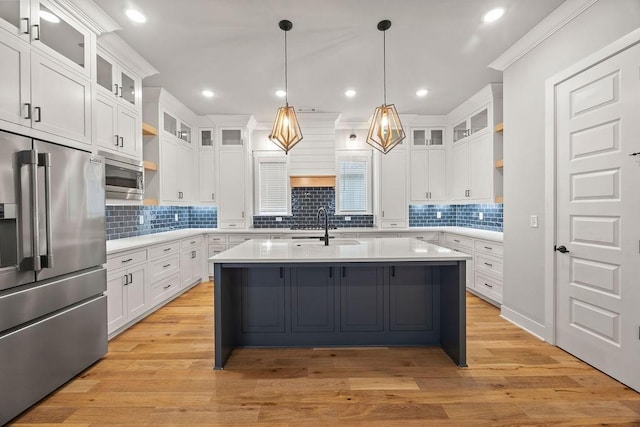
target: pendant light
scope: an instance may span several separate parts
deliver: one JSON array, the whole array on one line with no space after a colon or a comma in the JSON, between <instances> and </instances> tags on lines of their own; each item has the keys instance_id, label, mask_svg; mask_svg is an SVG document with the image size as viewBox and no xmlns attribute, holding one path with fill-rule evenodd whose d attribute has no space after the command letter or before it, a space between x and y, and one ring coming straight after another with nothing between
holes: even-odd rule
<instances>
[{"instance_id":1,"label":"pendant light","mask_svg":"<svg viewBox=\"0 0 640 427\"><path fill-rule=\"evenodd\" d=\"M279 21L279 28L284 31L285 49L285 106L278 109L277 113L269 138L274 143L287 154L291 149L294 146L303 139L298 120L293 106L289 106L288 102L287 71L287 32L291 30L293 25L291 21L285 20Z\"/></svg>"},{"instance_id":2,"label":"pendant light","mask_svg":"<svg viewBox=\"0 0 640 427\"><path fill-rule=\"evenodd\" d=\"M377 29L383 32L383 104L375 109L371 122L366 142L378 150L385 154L387 153L397 145L406 137L397 110L393 104L387 104L386 95L386 32L391 26L390 20L382 20L377 25Z\"/></svg>"}]
</instances>

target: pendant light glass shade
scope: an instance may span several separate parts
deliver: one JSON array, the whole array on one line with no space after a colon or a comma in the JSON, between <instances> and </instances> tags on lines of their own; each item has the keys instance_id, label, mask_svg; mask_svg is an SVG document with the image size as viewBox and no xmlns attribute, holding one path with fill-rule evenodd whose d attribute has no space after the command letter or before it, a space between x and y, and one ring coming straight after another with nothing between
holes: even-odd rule
<instances>
[{"instance_id":1,"label":"pendant light glass shade","mask_svg":"<svg viewBox=\"0 0 640 427\"><path fill-rule=\"evenodd\" d=\"M372 117L366 142L378 150L385 154L404 140L406 136L396 109L394 104L387 104L386 99L386 40L385 31L390 28L391 23L388 19L378 22L377 29L383 32L383 72L384 100L382 105L376 108Z\"/></svg>"},{"instance_id":2,"label":"pendant light glass shade","mask_svg":"<svg viewBox=\"0 0 640 427\"><path fill-rule=\"evenodd\" d=\"M287 154L291 149L294 146L303 139L303 137L295 111L294 107L288 105L287 68L287 32L292 29L292 23L287 20L281 20L278 27L285 32L285 106L278 109L269 139Z\"/></svg>"},{"instance_id":3,"label":"pendant light glass shade","mask_svg":"<svg viewBox=\"0 0 640 427\"><path fill-rule=\"evenodd\" d=\"M294 108L291 106L287 105L278 109L276 117L269 138L274 143L287 154L291 148L297 144L303 138L297 118Z\"/></svg>"}]
</instances>

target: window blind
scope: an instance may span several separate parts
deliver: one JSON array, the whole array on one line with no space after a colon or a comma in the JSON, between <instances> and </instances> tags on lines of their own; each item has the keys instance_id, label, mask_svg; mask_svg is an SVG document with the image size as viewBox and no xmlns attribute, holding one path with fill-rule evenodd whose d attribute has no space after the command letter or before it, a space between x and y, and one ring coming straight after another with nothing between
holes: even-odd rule
<instances>
[{"instance_id":1,"label":"window blind","mask_svg":"<svg viewBox=\"0 0 640 427\"><path fill-rule=\"evenodd\" d=\"M286 162L279 160L270 160L262 159L259 163L259 193L258 210L260 215L286 215L288 212L288 204L289 194Z\"/></svg>"},{"instance_id":2,"label":"window blind","mask_svg":"<svg viewBox=\"0 0 640 427\"><path fill-rule=\"evenodd\" d=\"M365 213L369 211L368 194L368 163L366 158L345 158L339 159L338 174L338 193L339 197L338 204L338 210L342 212L360 212Z\"/></svg>"}]
</instances>

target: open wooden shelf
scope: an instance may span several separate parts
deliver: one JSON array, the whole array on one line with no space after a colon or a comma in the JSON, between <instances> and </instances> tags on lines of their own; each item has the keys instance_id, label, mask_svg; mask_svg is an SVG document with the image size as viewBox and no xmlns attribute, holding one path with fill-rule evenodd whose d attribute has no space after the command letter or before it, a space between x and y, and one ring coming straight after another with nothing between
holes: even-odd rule
<instances>
[{"instance_id":1,"label":"open wooden shelf","mask_svg":"<svg viewBox=\"0 0 640 427\"><path fill-rule=\"evenodd\" d=\"M503 168L503 163L504 163L503 159L499 159L501 160L496 160L495 163L495 167L499 169L502 168Z\"/></svg>"},{"instance_id":2,"label":"open wooden shelf","mask_svg":"<svg viewBox=\"0 0 640 427\"><path fill-rule=\"evenodd\" d=\"M503 131L504 125L503 127L503 122L496 124L494 128L495 132L497 132L502 133Z\"/></svg>"},{"instance_id":3,"label":"open wooden shelf","mask_svg":"<svg viewBox=\"0 0 640 427\"><path fill-rule=\"evenodd\" d=\"M158 166L157 163L152 162L148 161L143 161L143 166L145 170L156 171L158 170Z\"/></svg>"},{"instance_id":4,"label":"open wooden shelf","mask_svg":"<svg viewBox=\"0 0 640 427\"><path fill-rule=\"evenodd\" d=\"M156 206L159 204L157 199L144 199L143 201L143 205L148 206Z\"/></svg>"},{"instance_id":5,"label":"open wooden shelf","mask_svg":"<svg viewBox=\"0 0 640 427\"><path fill-rule=\"evenodd\" d=\"M503 203L503 196L496 196L495 199L495 203Z\"/></svg>"},{"instance_id":6,"label":"open wooden shelf","mask_svg":"<svg viewBox=\"0 0 640 427\"><path fill-rule=\"evenodd\" d=\"M142 125L143 136L157 136L158 134L158 130L154 127L148 124L143 122Z\"/></svg>"}]
</instances>

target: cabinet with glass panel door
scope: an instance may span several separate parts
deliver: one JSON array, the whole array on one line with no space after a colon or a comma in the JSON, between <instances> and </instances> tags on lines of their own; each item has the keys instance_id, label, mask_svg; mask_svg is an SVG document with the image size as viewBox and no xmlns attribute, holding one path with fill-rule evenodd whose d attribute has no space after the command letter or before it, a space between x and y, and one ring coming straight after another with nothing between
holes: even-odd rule
<instances>
[{"instance_id":1,"label":"cabinet with glass panel door","mask_svg":"<svg viewBox=\"0 0 640 427\"><path fill-rule=\"evenodd\" d=\"M415 128L411 129L410 183L410 198L412 203L441 203L446 201L446 152L444 144L445 127L435 128Z\"/></svg>"},{"instance_id":2,"label":"cabinet with glass panel door","mask_svg":"<svg viewBox=\"0 0 640 427\"><path fill-rule=\"evenodd\" d=\"M47 139L67 145L91 144L91 60L95 45L95 35L79 21L48 0L34 1L4 1L0 2L0 28L4 29L0 36L0 81L3 96L0 99L0 118L4 123L4 129Z\"/></svg>"}]
</instances>

